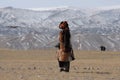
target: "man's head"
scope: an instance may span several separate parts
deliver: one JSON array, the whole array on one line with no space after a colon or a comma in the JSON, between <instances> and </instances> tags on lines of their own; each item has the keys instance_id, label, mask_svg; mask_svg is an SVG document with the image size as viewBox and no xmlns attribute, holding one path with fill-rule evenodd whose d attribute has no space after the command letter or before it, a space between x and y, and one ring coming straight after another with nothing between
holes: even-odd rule
<instances>
[{"instance_id":1,"label":"man's head","mask_svg":"<svg viewBox=\"0 0 120 80\"><path fill-rule=\"evenodd\" d=\"M62 21L59 25L60 30L61 29L65 29L68 28L68 24L67 21Z\"/></svg>"}]
</instances>

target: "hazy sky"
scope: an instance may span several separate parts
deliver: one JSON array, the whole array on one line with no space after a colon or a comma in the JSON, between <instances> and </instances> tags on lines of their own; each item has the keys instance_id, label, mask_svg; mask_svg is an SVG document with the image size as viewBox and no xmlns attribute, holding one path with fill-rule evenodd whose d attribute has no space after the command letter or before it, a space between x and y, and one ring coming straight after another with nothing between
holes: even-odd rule
<instances>
[{"instance_id":1,"label":"hazy sky","mask_svg":"<svg viewBox=\"0 0 120 80\"><path fill-rule=\"evenodd\" d=\"M84 8L94 8L99 7L110 6L114 6L118 5L116 6L120 5L120 0L0 0L0 7L5 7L10 6L18 8L41 8L42 6L42 8L46 7L44 8L49 7L55 7L66 6L70 6Z\"/></svg>"}]
</instances>

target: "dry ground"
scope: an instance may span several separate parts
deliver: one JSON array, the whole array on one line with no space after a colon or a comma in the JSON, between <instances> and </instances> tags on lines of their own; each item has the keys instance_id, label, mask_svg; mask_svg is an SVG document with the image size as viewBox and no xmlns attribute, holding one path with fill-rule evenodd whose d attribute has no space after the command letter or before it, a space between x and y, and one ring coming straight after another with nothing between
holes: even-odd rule
<instances>
[{"instance_id":1,"label":"dry ground","mask_svg":"<svg viewBox=\"0 0 120 80\"><path fill-rule=\"evenodd\" d=\"M76 60L71 62L70 72L69 73L63 72L59 72L58 64L55 55L56 57L56 50L33 50L27 51L9 50L1 49L0 52L0 80L120 80L120 53L118 52L111 52L89 51L80 51L76 50L74 51L76 59Z\"/></svg>"}]
</instances>

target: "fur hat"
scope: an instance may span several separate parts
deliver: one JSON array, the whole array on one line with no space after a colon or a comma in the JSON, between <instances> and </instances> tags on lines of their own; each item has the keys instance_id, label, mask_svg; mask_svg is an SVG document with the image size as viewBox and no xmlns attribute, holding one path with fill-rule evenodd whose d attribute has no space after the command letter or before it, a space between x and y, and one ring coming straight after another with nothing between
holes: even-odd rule
<instances>
[{"instance_id":1,"label":"fur hat","mask_svg":"<svg viewBox=\"0 0 120 80\"><path fill-rule=\"evenodd\" d=\"M67 21L63 21L59 24L59 28L62 29L68 28L68 25Z\"/></svg>"}]
</instances>

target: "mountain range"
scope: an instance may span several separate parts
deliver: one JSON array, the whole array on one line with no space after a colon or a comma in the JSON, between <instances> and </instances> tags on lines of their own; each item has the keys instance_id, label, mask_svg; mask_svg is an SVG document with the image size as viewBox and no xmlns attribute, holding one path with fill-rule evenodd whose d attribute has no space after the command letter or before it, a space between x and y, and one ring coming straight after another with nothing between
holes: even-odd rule
<instances>
[{"instance_id":1,"label":"mountain range","mask_svg":"<svg viewBox=\"0 0 120 80\"><path fill-rule=\"evenodd\" d=\"M65 20L68 21L71 33L71 42L73 46L74 49L85 50L100 50L100 46L105 46L106 48L106 50L113 51L120 51L120 26L120 8L106 9L81 9L73 7L60 7L60 8L36 10L32 9L22 9L10 7L6 7L4 8L0 8L0 48L5 48L22 50L37 49L47 49L54 48L54 47L58 42L58 35L60 30L59 30L58 26L60 22Z\"/></svg>"}]
</instances>

